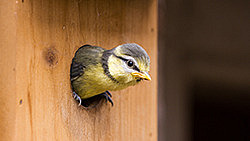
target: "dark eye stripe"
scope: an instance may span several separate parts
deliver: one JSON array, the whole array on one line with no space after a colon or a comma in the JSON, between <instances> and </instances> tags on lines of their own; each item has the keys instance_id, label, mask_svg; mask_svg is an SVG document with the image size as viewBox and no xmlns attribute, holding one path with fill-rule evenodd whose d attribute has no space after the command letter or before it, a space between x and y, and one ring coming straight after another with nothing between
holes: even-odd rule
<instances>
[{"instance_id":1,"label":"dark eye stripe","mask_svg":"<svg viewBox=\"0 0 250 141\"><path fill-rule=\"evenodd\" d=\"M114 55L116 57L126 62L129 60L125 58L123 58L123 57Z\"/></svg>"},{"instance_id":2,"label":"dark eye stripe","mask_svg":"<svg viewBox=\"0 0 250 141\"><path fill-rule=\"evenodd\" d=\"M136 66L134 66L133 69L139 72L140 72L139 68Z\"/></svg>"},{"instance_id":3,"label":"dark eye stripe","mask_svg":"<svg viewBox=\"0 0 250 141\"><path fill-rule=\"evenodd\" d=\"M126 62L129 61L129 60L120 56L118 56L114 54L113 53L114 56ZM134 65L133 69L139 72L140 72L140 69L136 66Z\"/></svg>"}]
</instances>

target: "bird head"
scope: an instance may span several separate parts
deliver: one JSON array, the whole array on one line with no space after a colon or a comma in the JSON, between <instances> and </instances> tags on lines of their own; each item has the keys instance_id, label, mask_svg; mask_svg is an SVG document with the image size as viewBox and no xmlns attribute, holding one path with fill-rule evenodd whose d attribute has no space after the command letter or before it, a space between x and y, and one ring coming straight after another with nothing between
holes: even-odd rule
<instances>
[{"instance_id":1,"label":"bird head","mask_svg":"<svg viewBox=\"0 0 250 141\"><path fill-rule=\"evenodd\" d=\"M109 56L108 63L109 69L111 76L115 78L119 83L125 83L123 84L133 85L141 81L142 80L151 80L151 78L149 74L148 74L150 66L150 59L148 55L144 49L140 46L138 44L132 43L127 43L129 44L124 44L117 47L111 50L112 52L113 53Z\"/></svg>"}]
</instances>

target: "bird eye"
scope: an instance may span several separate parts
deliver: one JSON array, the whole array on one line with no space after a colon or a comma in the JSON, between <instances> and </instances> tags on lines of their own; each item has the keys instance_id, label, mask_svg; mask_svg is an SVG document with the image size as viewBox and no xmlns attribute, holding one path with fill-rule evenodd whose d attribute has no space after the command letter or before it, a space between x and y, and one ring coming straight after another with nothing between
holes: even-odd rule
<instances>
[{"instance_id":1,"label":"bird eye","mask_svg":"<svg viewBox=\"0 0 250 141\"><path fill-rule=\"evenodd\" d=\"M131 67L134 65L134 62L130 60L127 62L127 64L130 68Z\"/></svg>"}]
</instances>

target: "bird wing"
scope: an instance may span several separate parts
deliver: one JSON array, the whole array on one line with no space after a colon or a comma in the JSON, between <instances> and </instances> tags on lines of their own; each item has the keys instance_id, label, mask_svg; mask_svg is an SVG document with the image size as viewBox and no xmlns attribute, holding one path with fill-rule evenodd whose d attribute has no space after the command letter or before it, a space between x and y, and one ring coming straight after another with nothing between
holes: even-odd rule
<instances>
[{"instance_id":1,"label":"bird wing","mask_svg":"<svg viewBox=\"0 0 250 141\"><path fill-rule=\"evenodd\" d=\"M79 77L84 73L84 66L80 63L72 61L70 72L70 80L73 81L77 79Z\"/></svg>"},{"instance_id":2,"label":"bird wing","mask_svg":"<svg viewBox=\"0 0 250 141\"><path fill-rule=\"evenodd\" d=\"M73 57L70 71L70 78L71 82L75 80L84 74L84 70L88 68L91 65L95 65L99 63L101 59L100 56L106 50L100 47L88 45L85 45L81 47L76 51L74 58Z\"/></svg>"}]
</instances>

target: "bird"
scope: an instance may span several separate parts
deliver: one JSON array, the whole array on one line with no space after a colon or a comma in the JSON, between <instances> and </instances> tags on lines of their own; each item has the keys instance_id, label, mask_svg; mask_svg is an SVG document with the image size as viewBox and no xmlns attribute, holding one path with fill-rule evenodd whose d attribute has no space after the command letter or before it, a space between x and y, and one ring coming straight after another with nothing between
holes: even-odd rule
<instances>
[{"instance_id":1,"label":"bird","mask_svg":"<svg viewBox=\"0 0 250 141\"><path fill-rule=\"evenodd\" d=\"M73 97L78 101L80 106L81 105L87 108L90 104L87 102L93 102L94 98L100 99L104 98L105 100L110 102L113 107L112 94L108 91L115 91L124 89L130 86L136 85L143 80L152 80L149 74L150 66L150 59L146 51L139 45L135 43L126 43L113 48L109 50L98 46L94 46L87 44L82 46L76 51L71 63L70 74L71 87L73 92Z\"/></svg>"}]
</instances>

